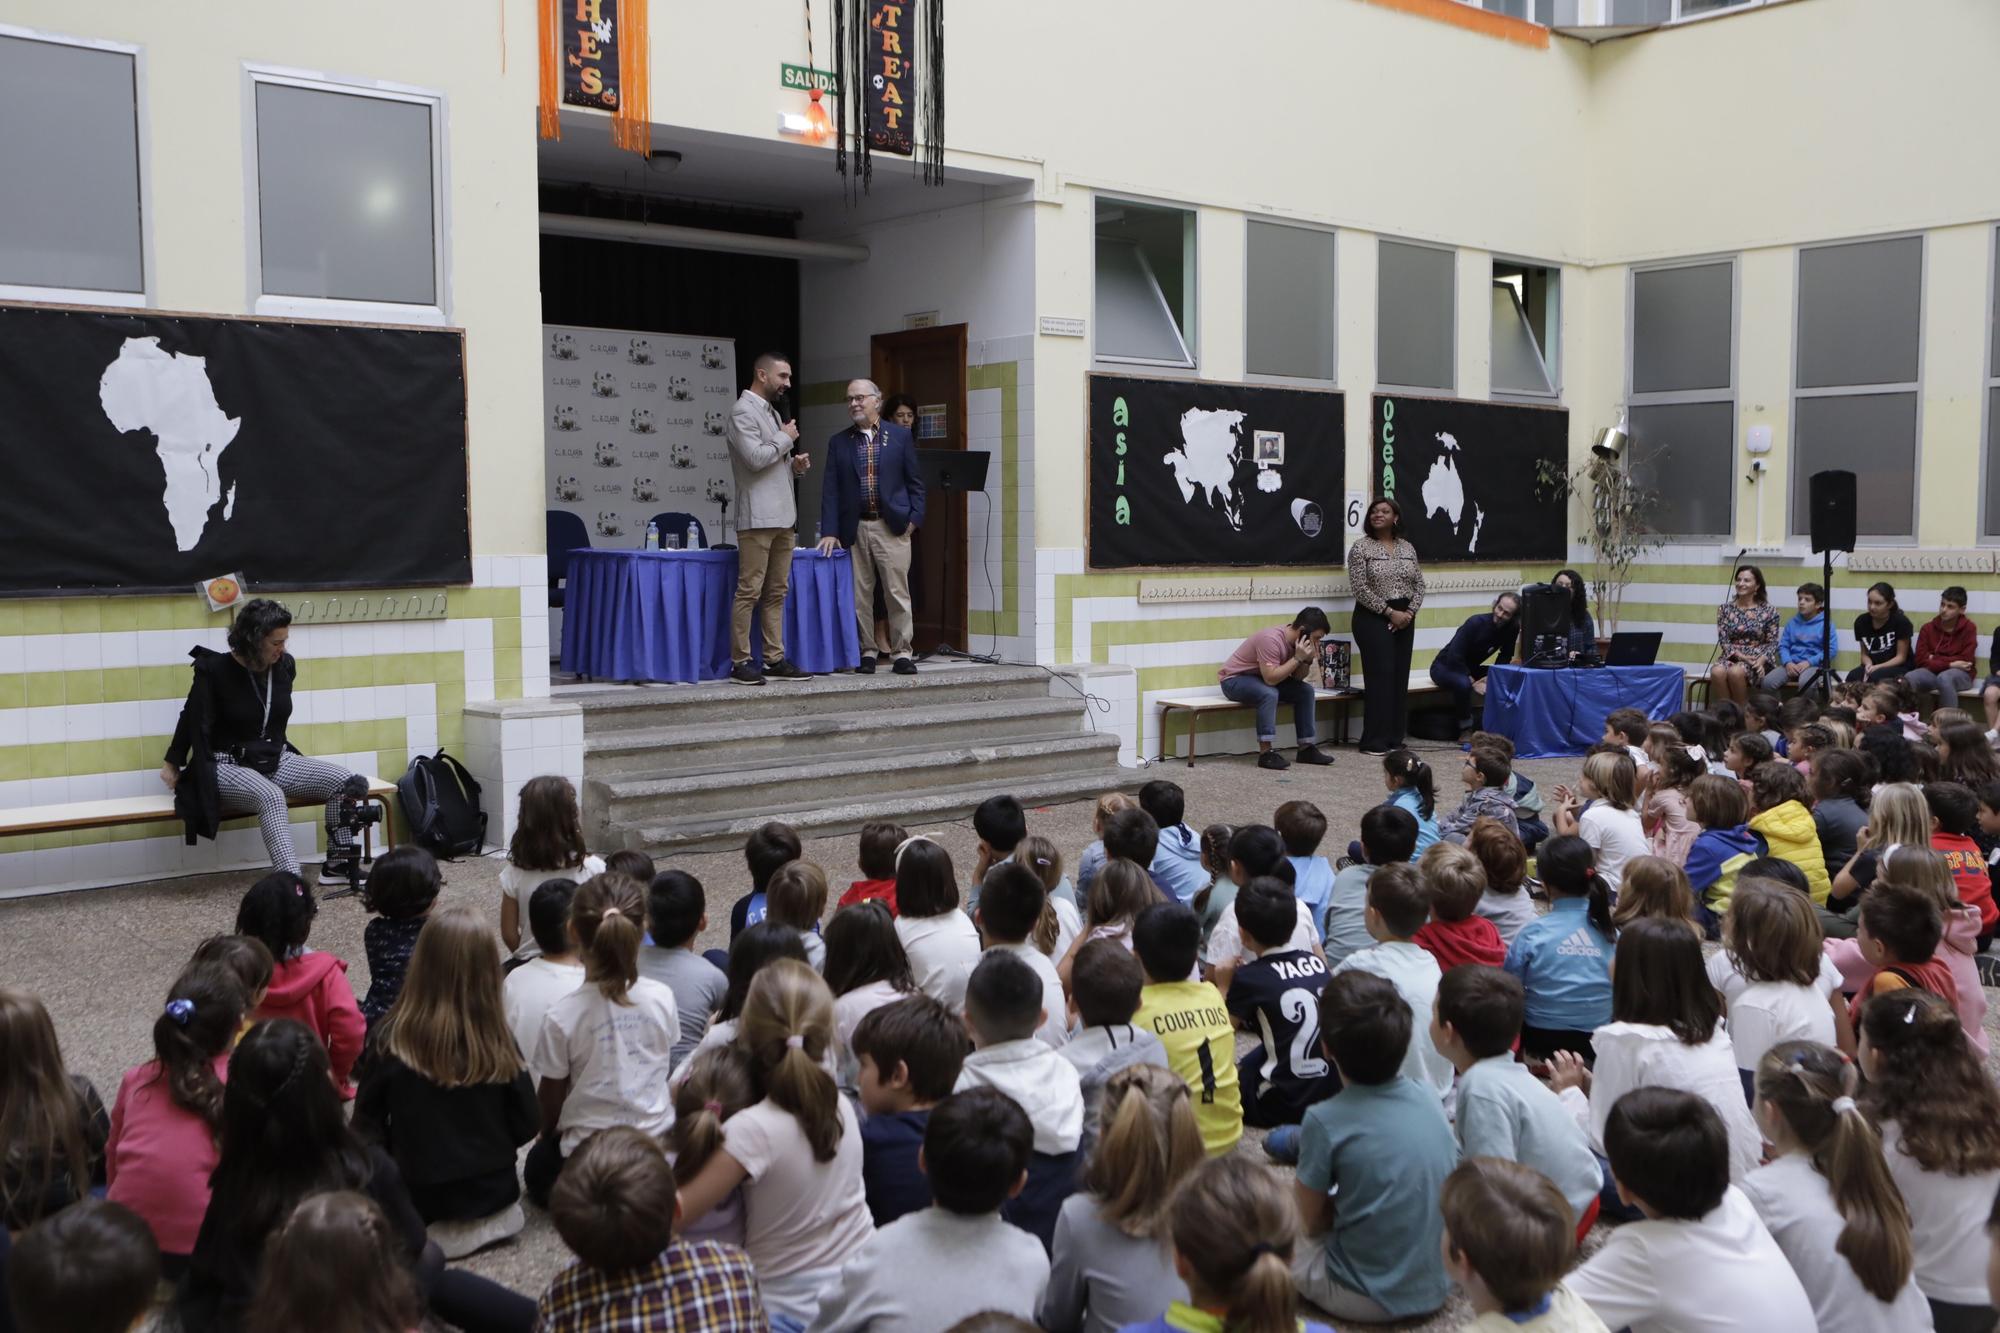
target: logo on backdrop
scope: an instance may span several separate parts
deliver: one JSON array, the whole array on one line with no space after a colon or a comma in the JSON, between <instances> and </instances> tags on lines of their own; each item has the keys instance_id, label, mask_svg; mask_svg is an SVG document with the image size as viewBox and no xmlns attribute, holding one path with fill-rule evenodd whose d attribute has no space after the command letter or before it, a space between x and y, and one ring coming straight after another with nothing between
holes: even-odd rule
<instances>
[{"instance_id":1,"label":"logo on backdrop","mask_svg":"<svg viewBox=\"0 0 2000 1333\"><path fill-rule=\"evenodd\" d=\"M550 375L544 389L547 407L546 472L550 479L550 507L578 514L600 547L635 547L641 543L647 523L664 509L698 518L710 543L723 541L717 500L734 496L726 449L720 447L728 411L692 411L688 403L736 396L734 341L656 333L645 334L551 325L544 330L549 361L570 363ZM634 369L671 366L671 375Z\"/></svg>"}]
</instances>

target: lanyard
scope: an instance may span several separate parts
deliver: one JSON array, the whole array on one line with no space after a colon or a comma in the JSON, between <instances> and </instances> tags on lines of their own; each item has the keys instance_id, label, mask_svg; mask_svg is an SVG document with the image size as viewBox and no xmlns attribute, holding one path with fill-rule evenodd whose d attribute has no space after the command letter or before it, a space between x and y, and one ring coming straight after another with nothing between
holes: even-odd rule
<instances>
[{"instance_id":1,"label":"lanyard","mask_svg":"<svg viewBox=\"0 0 2000 1333\"><path fill-rule=\"evenodd\" d=\"M250 678L254 696L260 697L263 710L263 715L258 739L263 741L266 737L274 692L274 684L268 671L265 674L265 688L259 693L256 678L253 672Z\"/></svg>"}]
</instances>

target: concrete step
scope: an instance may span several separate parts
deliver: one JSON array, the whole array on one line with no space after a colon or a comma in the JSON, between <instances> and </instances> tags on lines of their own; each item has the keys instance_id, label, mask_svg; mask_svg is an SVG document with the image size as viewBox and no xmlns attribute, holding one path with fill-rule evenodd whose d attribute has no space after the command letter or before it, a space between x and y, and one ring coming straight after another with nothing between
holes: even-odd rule
<instances>
[{"instance_id":1,"label":"concrete step","mask_svg":"<svg viewBox=\"0 0 2000 1333\"><path fill-rule=\"evenodd\" d=\"M842 757L907 748L918 728L926 747L974 746L980 743L1078 733L1087 726L1076 701L1044 696L932 704L927 694L921 715L897 707L838 713L810 713L661 727L636 727L585 733L585 773L592 778L664 777L720 768L799 761L802 756Z\"/></svg>"},{"instance_id":2,"label":"concrete step","mask_svg":"<svg viewBox=\"0 0 2000 1333\"><path fill-rule=\"evenodd\" d=\"M618 731L902 708L930 709L964 703L1047 698L1049 673L1038 667L994 666L921 666L916 676L896 676L885 666L872 675L844 673L790 683L771 682L756 688L726 682L682 685L564 688L557 697L582 706L586 736Z\"/></svg>"},{"instance_id":3,"label":"concrete step","mask_svg":"<svg viewBox=\"0 0 2000 1333\"><path fill-rule=\"evenodd\" d=\"M1091 768L1115 771L1119 741L1116 734L1071 733L956 746L921 745L840 757L800 757L798 762L731 767L703 773L611 778L585 777L584 812L601 830L616 826L651 826L747 809L774 807L780 802L806 804L835 795L856 798L898 793L917 794L933 786L980 781L990 793L1006 789L1014 781Z\"/></svg>"},{"instance_id":4,"label":"concrete step","mask_svg":"<svg viewBox=\"0 0 2000 1333\"><path fill-rule=\"evenodd\" d=\"M661 855L740 850L748 833L769 820L780 819L794 827L803 839L850 835L872 820L893 820L916 832L929 825L967 818L982 801L1000 791L1010 792L1030 808L1092 799L1109 789L1135 792L1144 779L1142 771L1114 766L1053 773L997 786L984 780L929 787L916 791L858 797L843 794L817 803L742 810L723 815L612 828L596 846L605 851L628 846Z\"/></svg>"}]
</instances>

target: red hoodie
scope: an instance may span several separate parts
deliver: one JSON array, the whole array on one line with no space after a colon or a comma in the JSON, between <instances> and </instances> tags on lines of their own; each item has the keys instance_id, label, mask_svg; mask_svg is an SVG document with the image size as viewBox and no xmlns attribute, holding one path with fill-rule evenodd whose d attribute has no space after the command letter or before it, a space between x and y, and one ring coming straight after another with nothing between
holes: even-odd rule
<instances>
[{"instance_id":1,"label":"red hoodie","mask_svg":"<svg viewBox=\"0 0 2000 1333\"><path fill-rule=\"evenodd\" d=\"M1442 972L1461 965L1472 964L1498 967L1504 963L1507 949L1492 921L1476 915L1457 921L1432 920L1416 932L1413 941L1433 955Z\"/></svg>"},{"instance_id":2,"label":"red hoodie","mask_svg":"<svg viewBox=\"0 0 2000 1333\"><path fill-rule=\"evenodd\" d=\"M837 901L836 910L869 900L881 901L888 907L893 918L896 913L895 879L865 879L854 881Z\"/></svg>"},{"instance_id":3,"label":"red hoodie","mask_svg":"<svg viewBox=\"0 0 2000 1333\"><path fill-rule=\"evenodd\" d=\"M1961 614L1950 627L1945 627L1937 617L1926 623L1918 634L1914 651L1914 666L1937 673L1945 672L1955 660L1975 662L1975 675L1978 653L1977 628L1969 618Z\"/></svg>"},{"instance_id":4,"label":"red hoodie","mask_svg":"<svg viewBox=\"0 0 2000 1333\"><path fill-rule=\"evenodd\" d=\"M345 974L347 963L328 953L308 951L300 956L277 963L263 1004L254 1016L256 1020L295 1019L318 1035L327 1048L334 1081L346 1100L355 1095L348 1077L363 1047L367 1028Z\"/></svg>"},{"instance_id":5,"label":"red hoodie","mask_svg":"<svg viewBox=\"0 0 2000 1333\"><path fill-rule=\"evenodd\" d=\"M1952 874L1960 902L1979 911L1982 932L1992 930L2000 917L2000 905L1995 902L1986 861L1976 842L1968 836L1940 831L1933 832L1930 842L1931 850L1945 857Z\"/></svg>"},{"instance_id":6,"label":"red hoodie","mask_svg":"<svg viewBox=\"0 0 2000 1333\"><path fill-rule=\"evenodd\" d=\"M1850 1019L1858 1032L1863 1008L1871 997L1903 988L1914 988L1926 990L1944 1000L1956 1015L1958 1011L1957 985L1949 965L1944 959L1935 956L1920 963L1896 962L1874 973L1856 992L1850 1004Z\"/></svg>"}]
</instances>

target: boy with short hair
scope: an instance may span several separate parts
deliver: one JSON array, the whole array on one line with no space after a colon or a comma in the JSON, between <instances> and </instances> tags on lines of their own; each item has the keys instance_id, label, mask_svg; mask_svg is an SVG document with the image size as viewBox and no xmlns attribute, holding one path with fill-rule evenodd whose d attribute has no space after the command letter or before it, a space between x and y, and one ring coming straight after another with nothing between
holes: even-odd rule
<instances>
[{"instance_id":1,"label":"boy with short hair","mask_svg":"<svg viewBox=\"0 0 2000 1333\"><path fill-rule=\"evenodd\" d=\"M640 947L638 973L668 986L674 994L682 1032L670 1058L676 1068L689 1057L703 1038L728 989L727 975L692 947L706 926L705 892L699 880L684 871L670 870L655 875L648 890L647 913L651 943Z\"/></svg>"},{"instance_id":2,"label":"boy with short hair","mask_svg":"<svg viewBox=\"0 0 2000 1333\"><path fill-rule=\"evenodd\" d=\"M1570 1210L1561 1193L1546 1176L1525 1165L1492 1157L1467 1158L1447 1177L1440 1199L1446 1268L1478 1316L1459 1333L1606 1333L1603 1321L1561 1283L1576 1253Z\"/></svg>"},{"instance_id":3,"label":"boy with short hair","mask_svg":"<svg viewBox=\"0 0 2000 1333\"><path fill-rule=\"evenodd\" d=\"M1807 804L1810 799L1804 777L1790 764L1774 759L1756 765L1749 774L1755 811L1748 822L1750 830L1760 835L1767 843L1767 854L1796 864L1808 879L1809 894L1816 906L1824 906L1832 887L1817 829Z\"/></svg>"},{"instance_id":4,"label":"boy with short hair","mask_svg":"<svg viewBox=\"0 0 2000 1333\"><path fill-rule=\"evenodd\" d=\"M1441 979L1430 1034L1434 1045L1459 1073L1454 1131L1464 1157L1491 1157L1524 1164L1554 1182L1571 1211L1578 1241L1596 1220L1603 1177L1586 1131L1557 1095L1512 1055L1524 1018L1524 991L1519 979L1497 967L1467 966L1448 970Z\"/></svg>"},{"instance_id":5,"label":"boy with short hair","mask_svg":"<svg viewBox=\"0 0 2000 1333\"><path fill-rule=\"evenodd\" d=\"M741 1333L769 1328L748 1254L735 1245L704 1239L677 1239L678 1194L672 1169L659 1142L636 1128L622 1125L595 1133L568 1159L551 1192L549 1208L556 1230L577 1258L552 1279L539 1301L538 1333L601 1333L609 1311L630 1312L618 1328L633 1333L662 1333L687 1327Z\"/></svg>"},{"instance_id":6,"label":"boy with short hair","mask_svg":"<svg viewBox=\"0 0 2000 1333\"><path fill-rule=\"evenodd\" d=\"M1238 893L1236 905L1246 944L1254 953L1252 960L1238 968L1225 1001L1236 1024L1260 1037L1260 1048L1244 1058L1237 1069L1245 1125L1263 1128L1297 1124L1307 1108L1340 1090L1323 1056L1313 1046L1311 1031L1317 1020L1318 1000L1329 976L1325 962L1315 953L1290 947L1290 937L1297 916L1293 892L1277 878L1255 878Z\"/></svg>"},{"instance_id":7,"label":"boy with short hair","mask_svg":"<svg viewBox=\"0 0 2000 1333\"><path fill-rule=\"evenodd\" d=\"M992 951L983 956L968 980L964 1016L975 1049L965 1059L953 1091L987 1087L1008 1095L1026 1112L1033 1127L1033 1149L1026 1186L1002 1210L1007 1220L1036 1236L1047 1250L1062 1203L1075 1190L1083 1115L1083 1100L1078 1070L1034 1035L1045 1020L1042 982L1033 969L1015 953Z\"/></svg>"},{"instance_id":8,"label":"boy with short hair","mask_svg":"<svg viewBox=\"0 0 2000 1333\"><path fill-rule=\"evenodd\" d=\"M1784 625L1779 642L1778 663L1763 679L1763 688L1775 695L1789 685L1802 692L1816 688L1818 677L1829 661L1828 650L1837 657L1840 648L1837 629L1831 631L1831 639L1822 641L1826 632L1825 590L1819 583L1807 581L1796 588L1797 613Z\"/></svg>"},{"instance_id":9,"label":"boy with short hair","mask_svg":"<svg viewBox=\"0 0 2000 1333\"><path fill-rule=\"evenodd\" d=\"M1643 747L1652 723L1646 713L1635 708L1626 707L1613 710L1606 717L1602 743L1622 745L1641 774L1650 771L1652 764Z\"/></svg>"},{"instance_id":10,"label":"boy with short hair","mask_svg":"<svg viewBox=\"0 0 2000 1333\"><path fill-rule=\"evenodd\" d=\"M1441 842L1432 846L1417 863L1418 875L1430 898L1431 919L1414 934L1414 942L1430 953L1444 972L1463 963L1497 967L1505 961L1506 947L1495 924L1475 912L1486 889L1486 872L1478 857L1463 846Z\"/></svg>"},{"instance_id":11,"label":"boy with short hair","mask_svg":"<svg viewBox=\"0 0 2000 1333\"><path fill-rule=\"evenodd\" d=\"M979 1312L1005 1313L1031 1324L1050 1277L1049 1258L1031 1235L1003 1220L1003 1205L1020 1194L1026 1184L1034 1133L1027 1114L1007 1095L989 1087L955 1093L937 1104L926 1127L920 1161L937 1202L882 1227L851 1257L822 1297L812 1328L818 1333L935 1333Z\"/></svg>"},{"instance_id":12,"label":"boy with short hair","mask_svg":"<svg viewBox=\"0 0 2000 1333\"><path fill-rule=\"evenodd\" d=\"M1795 1273L1746 1196L1729 1183L1730 1137L1717 1111L1697 1094L1660 1087L1641 1087L1621 1096L1610 1111L1603 1139L1619 1198L1642 1213L1644 1219L1615 1228L1604 1245L1566 1279L1566 1286L1611 1329L1706 1329L1715 1333L1763 1333L1816 1327L1815 1312Z\"/></svg>"},{"instance_id":13,"label":"boy with short hair","mask_svg":"<svg viewBox=\"0 0 2000 1333\"><path fill-rule=\"evenodd\" d=\"M1391 981L1413 1014L1415 1026L1403 1060L1402 1075L1433 1092L1443 1102L1452 1090L1454 1069L1432 1044L1428 1030L1442 972L1436 959L1413 940L1430 916L1430 900L1416 868L1406 863L1380 867L1369 881L1365 921L1374 945L1350 955L1333 969L1335 977L1358 969Z\"/></svg>"},{"instance_id":14,"label":"boy with short hair","mask_svg":"<svg viewBox=\"0 0 2000 1333\"><path fill-rule=\"evenodd\" d=\"M858 1094L866 1118L862 1121L863 1177L867 1203L877 1227L932 1204L931 1191L917 1161L932 1109L954 1088L970 1045L961 1019L932 997L919 993L873 1009L859 1021L849 1042L858 1063Z\"/></svg>"},{"instance_id":15,"label":"boy with short hair","mask_svg":"<svg viewBox=\"0 0 2000 1333\"><path fill-rule=\"evenodd\" d=\"M129 1333L154 1306L162 1263L153 1233L145 1221L123 1205L88 1197L44 1218L14 1239L11 1254L0 1244L0 1315L10 1298L14 1327L21 1333Z\"/></svg>"},{"instance_id":16,"label":"boy with short hair","mask_svg":"<svg viewBox=\"0 0 2000 1333\"><path fill-rule=\"evenodd\" d=\"M1191 908L1175 902L1148 906L1134 924L1132 942L1147 980L1133 1022L1157 1036L1167 1051L1168 1066L1188 1084L1196 1120L1210 1157L1230 1151L1242 1136L1243 1114L1235 1060L1234 1028L1221 994L1213 983L1189 980L1200 944L1200 924Z\"/></svg>"},{"instance_id":17,"label":"boy with short hair","mask_svg":"<svg viewBox=\"0 0 2000 1333\"><path fill-rule=\"evenodd\" d=\"M1952 872L1960 903L1978 909L1981 923L1975 952L1981 952L2000 927L2000 904L1996 904L1989 871L1973 832L1980 827L1979 798L1961 783L1926 783L1922 790L1931 814L1932 828L1929 848L1943 856Z\"/></svg>"},{"instance_id":18,"label":"boy with short hair","mask_svg":"<svg viewBox=\"0 0 2000 1333\"><path fill-rule=\"evenodd\" d=\"M1304 905L1315 920L1323 913L1333 885L1334 869L1326 858L1317 854L1327 829L1327 820L1317 806L1307 800L1285 802L1275 812L1273 822L1284 844L1287 857L1294 869L1293 892L1298 903Z\"/></svg>"},{"instance_id":19,"label":"boy with short hair","mask_svg":"<svg viewBox=\"0 0 2000 1333\"><path fill-rule=\"evenodd\" d=\"M1546 803L1533 780L1514 768L1516 748L1512 739L1501 733L1481 730L1473 732L1468 746L1489 750L1503 757L1509 768L1508 781L1501 787L1514 801L1518 836L1531 855L1536 846L1548 837L1550 830L1541 816Z\"/></svg>"},{"instance_id":20,"label":"boy with short hair","mask_svg":"<svg viewBox=\"0 0 2000 1333\"><path fill-rule=\"evenodd\" d=\"M1938 696L1938 707L1958 708L1960 691L1973 691L1977 668L1978 632L1974 623L1964 615L1968 596L1964 586L1954 585L1942 589L1938 615L1924 625L1917 635L1913 652L1913 668L1902 679L1913 691L1934 690Z\"/></svg>"},{"instance_id":21,"label":"boy with short hair","mask_svg":"<svg viewBox=\"0 0 2000 1333\"><path fill-rule=\"evenodd\" d=\"M730 918L730 943L748 926L762 921L766 913L766 890L771 879L781 867L802 858L802 845L797 834L790 826L779 821L768 821L750 834L745 843L744 855L751 882L751 891L738 900L732 908Z\"/></svg>"},{"instance_id":22,"label":"boy with short hair","mask_svg":"<svg viewBox=\"0 0 2000 1333\"><path fill-rule=\"evenodd\" d=\"M1227 877L1239 888L1258 876L1269 875L1291 884L1296 875L1278 832L1267 825L1248 825L1235 828L1229 843ZM1221 912L1206 939L1199 946L1206 973L1218 991L1226 994L1235 970L1252 957L1245 948L1232 900ZM1292 942L1295 947L1318 950L1320 943L1318 926L1310 909L1300 904Z\"/></svg>"},{"instance_id":23,"label":"boy with short hair","mask_svg":"<svg viewBox=\"0 0 2000 1333\"><path fill-rule=\"evenodd\" d=\"M1308 1109L1302 1122L1296 1190L1304 1237L1294 1252L1293 1277L1299 1293L1337 1318L1358 1323L1419 1319L1441 1308L1450 1293L1440 1251L1441 1221L1436 1200L1459 1154L1437 1097L1400 1074L1413 1033L1412 1011L1390 980L1352 970L1331 977L1319 1000L1320 1045L1342 1083L1341 1093Z\"/></svg>"},{"instance_id":24,"label":"boy with short hair","mask_svg":"<svg viewBox=\"0 0 2000 1333\"><path fill-rule=\"evenodd\" d=\"M909 836L904 826L888 821L869 821L861 827L858 842L858 869L863 877L853 882L837 901L836 910L867 900L878 900L887 904L892 916L896 914L895 879L895 852Z\"/></svg>"},{"instance_id":25,"label":"boy with short hair","mask_svg":"<svg viewBox=\"0 0 2000 1333\"><path fill-rule=\"evenodd\" d=\"M1918 887L1879 876L1862 898L1855 942L1872 973L1857 989L1850 1004L1850 1021L1858 1026L1865 1003L1874 996L1910 986L1927 990L1943 999L1955 1014L1958 1008L1957 986L1947 961L1936 956L1944 931L1944 920L1932 896Z\"/></svg>"},{"instance_id":26,"label":"boy with short hair","mask_svg":"<svg viewBox=\"0 0 2000 1333\"><path fill-rule=\"evenodd\" d=\"M1095 1135L1103 1090L1108 1078L1123 1068L1142 1063L1168 1068L1167 1052L1157 1036L1134 1023L1146 977L1136 955L1119 940L1103 938L1087 942L1078 952L1072 968L1068 1011L1076 1027L1058 1052L1077 1069L1084 1101L1084 1126L1078 1150L1087 1160Z\"/></svg>"},{"instance_id":27,"label":"boy with short hair","mask_svg":"<svg viewBox=\"0 0 2000 1333\"><path fill-rule=\"evenodd\" d=\"M1360 843L1364 858L1337 871L1324 915L1323 931L1326 960L1334 966L1350 955L1373 944L1366 927L1367 883L1379 866L1409 863L1419 837L1419 824L1414 814L1400 806L1384 803L1366 810L1360 821Z\"/></svg>"},{"instance_id":28,"label":"boy with short hair","mask_svg":"<svg viewBox=\"0 0 2000 1333\"><path fill-rule=\"evenodd\" d=\"M974 809L972 821L978 848L971 882L966 891L966 909L969 914L977 910L984 878L988 870L1011 859L1020 842L1027 834L1025 810L1017 798L1007 793L987 798Z\"/></svg>"},{"instance_id":29,"label":"boy with short hair","mask_svg":"<svg viewBox=\"0 0 2000 1333\"><path fill-rule=\"evenodd\" d=\"M980 904L973 913L986 953L1007 952L1019 958L1033 970L1042 983L1044 1018L1034 1035L1050 1048L1059 1048L1067 1041L1067 1006L1061 981L1052 960L1029 940L1041 916L1047 896L1040 878L1029 867L1010 860L994 866L985 873Z\"/></svg>"},{"instance_id":30,"label":"boy with short hair","mask_svg":"<svg viewBox=\"0 0 2000 1333\"><path fill-rule=\"evenodd\" d=\"M1689 812L1701 828L1689 850L1685 868L1695 900L1695 914L1711 938L1719 938L1720 924L1729 907L1739 873L1744 865L1767 854L1766 840L1748 826L1749 808L1747 796L1737 779L1715 774L1702 774L1689 785Z\"/></svg>"},{"instance_id":31,"label":"boy with short hair","mask_svg":"<svg viewBox=\"0 0 2000 1333\"><path fill-rule=\"evenodd\" d=\"M505 974L502 987L503 1013L520 1051L531 1052L540 1036L542 1021L551 1005L583 984L585 969L578 955L570 922L570 906L577 886L574 880L559 877L545 880L532 892L528 907L529 932L541 953Z\"/></svg>"},{"instance_id":32,"label":"boy with short hair","mask_svg":"<svg viewBox=\"0 0 2000 1333\"><path fill-rule=\"evenodd\" d=\"M1115 812L1104 821L1102 842L1107 860L1126 859L1148 870L1157 854L1160 832L1156 821L1144 809L1134 808Z\"/></svg>"},{"instance_id":33,"label":"boy with short hair","mask_svg":"<svg viewBox=\"0 0 2000 1333\"><path fill-rule=\"evenodd\" d=\"M1200 838L1185 822L1185 795L1180 785L1166 780L1155 780L1144 784L1138 795L1139 806L1155 821L1158 832L1158 846L1148 867L1157 885L1178 901L1187 902L1210 883L1210 874L1202 869Z\"/></svg>"}]
</instances>

